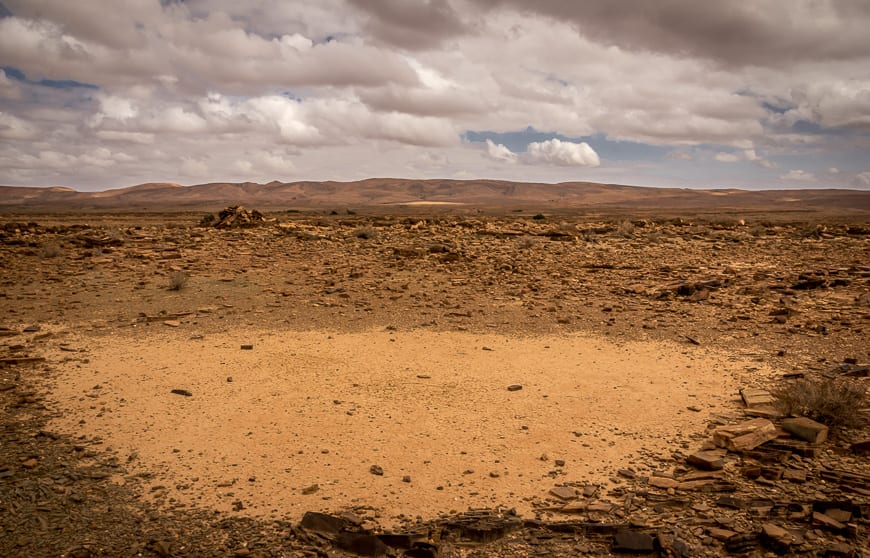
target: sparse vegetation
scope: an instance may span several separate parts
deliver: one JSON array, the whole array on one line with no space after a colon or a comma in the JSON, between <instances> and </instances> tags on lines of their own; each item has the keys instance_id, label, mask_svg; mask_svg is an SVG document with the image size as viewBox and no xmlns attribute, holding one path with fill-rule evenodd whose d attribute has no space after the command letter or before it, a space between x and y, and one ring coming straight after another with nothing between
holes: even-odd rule
<instances>
[{"instance_id":1,"label":"sparse vegetation","mask_svg":"<svg viewBox=\"0 0 870 558\"><path fill-rule=\"evenodd\" d=\"M38 254L41 258L55 258L60 256L63 254L63 250L60 244L56 242L47 242L40 247Z\"/></svg>"},{"instance_id":2,"label":"sparse vegetation","mask_svg":"<svg viewBox=\"0 0 870 558\"><path fill-rule=\"evenodd\" d=\"M183 289L186 285L189 279L188 274L182 271L174 271L169 274L168 279L168 284L167 288L171 291L179 291Z\"/></svg>"},{"instance_id":3,"label":"sparse vegetation","mask_svg":"<svg viewBox=\"0 0 870 558\"><path fill-rule=\"evenodd\" d=\"M635 230L635 225L631 221L627 220L623 220L617 227L617 231L620 236L627 238L633 237Z\"/></svg>"},{"instance_id":4,"label":"sparse vegetation","mask_svg":"<svg viewBox=\"0 0 870 558\"><path fill-rule=\"evenodd\" d=\"M377 232L375 228L371 226L358 227L353 233L353 236L360 239L366 239L366 240L375 238L377 236Z\"/></svg>"},{"instance_id":5,"label":"sparse vegetation","mask_svg":"<svg viewBox=\"0 0 870 558\"><path fill-rule=\"evenodd\" d=\"M785 415L803 416L825 424L832 428L861 426L865 419L859 411L867 405L867 388L858 381L844 378L834 379L823 379L804 379L786 385L772 391L777 409Z\"/></svg>"},{"instance_id":6,"label":"sparse vegetation","mask_svg":"<svg viewBox=\"0 0 870 558\"><path fill-rule=\"evenodd\" d=\"M536 242L532 236L521 236L517 241L517 248L520 250L528 250L534 247Z\"/></svg>"}]
</instances>

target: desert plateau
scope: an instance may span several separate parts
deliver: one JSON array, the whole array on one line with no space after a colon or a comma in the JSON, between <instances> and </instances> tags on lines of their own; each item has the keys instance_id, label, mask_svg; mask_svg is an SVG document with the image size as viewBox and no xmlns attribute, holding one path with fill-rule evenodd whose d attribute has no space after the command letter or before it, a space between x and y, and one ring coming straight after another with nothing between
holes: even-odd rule
<instances>
[{"instance_id":1,"label":"desert plateau","mask_svg":"<svg viewBox=\"0 0 870 558\"><path fill-rule=\"evenodd\" d=\"M505 183L433 185L391 182L385 185L213 185L196 190L157 184L97 196L6 188L0 216L0 402L3 410L0 460L0 553L7 556L602 556L624 553L670 556L863 556L867 553L870 481L866 388L870 348L870 229L867 192L703 192L550 185L548 194ZM845 390L848 416L783 407L784 399L814 389ZM783 195L801 200L784 207Z\"/></svg>"}]
</instances>

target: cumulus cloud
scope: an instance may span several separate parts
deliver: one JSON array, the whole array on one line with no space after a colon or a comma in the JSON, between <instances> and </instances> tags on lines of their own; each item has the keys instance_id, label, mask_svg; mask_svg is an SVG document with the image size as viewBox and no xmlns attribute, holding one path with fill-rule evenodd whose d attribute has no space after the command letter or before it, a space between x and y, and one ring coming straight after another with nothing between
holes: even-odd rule
<instances>
[{"instance_id":1,"label":"cumulus cloud","mask_svg":"<svg viewBox=\"0 0 870 558\"><path fill-rule=\"evenodd\" d=\"M800 181L807 182L816 180L816 177L813 173L798 169L793 169L784 174L780 175L780 178L784 180L795 181Z\"/></svg>"},{"instance_id":2,"label":"cumulus cloud","mask_svg":"<svg viewBox=\"0 0 870 558\"><path fill-rule=\"evenodd\" d=\"M510 141L473 145L459 140L468 130L517 134L530 127L561 137L595 137L602 158L640 143L659 156L588 172L610 182L655 179L669 163L681 185L697 178L699 167L746 184L774 175L753 167L772 169L780 156L812 156L814 170L837 164L850 170L866 157L870 124L868 17L866 0L779 0L734 6L675 0L651 4L642 0L582 2L499 0L320 0L236 2L232 0L139 1L57 2L50 0L2 0L12 14L0 19L0 50L10 71L0 73L0 180L63 183L62 170L71 174L68 183L110 184L119 177L197 177L203 169L213 178L315 173L304 178L431 172L447 175L504 172L515 178L569 180L575 166L600 166L600 156L589 145L536 137L526 152L512 152ZM74 91L63 83L92 83L98 88ZM346 171L335 168L336 161L349 165Z\"/></svg>"},{"instance_id":3,"label":"cumulus cloud","mask_svg":"<svg viewBox=\"0 0 870 558\"><path fill-rule=\"evenodd\" d=\"M598 154L585 142L577 143L559 140L555 138L541 142L533 142L528 145L527 152L527 159L533 163L544 163L565 166L596 167L600 165L600 160Z\"/></svg>"},{"instance_id":4,"label":"cumulus cloud","mask_svg":"<svg viewBox=\"0 0 870 558\"><path fill-rule=\"evenodd\" d=\"M496 144L491 139L487 139L486 142L488 156L492 159L509 163L515 163L517 160L517 154L513 152L503 144Z\"/></svg>"},{"instance_id":5,"label":"cumulus cloud","mask_svg":"<svg viewBox=\"0 0 870 558\"><path fill-rule=\"evenodd\" d=\"M713 160L724 163L734 163L746 161L751 162L761 167L771 169L776 167L775 163L760 156L755 149L744 149L744 150L732 152L718 152L713 155Z\"/></svg>"},{"instance_id":6,"label":"cumulus cloud","mask_svg":"<svg viewBox=\"0 0 870 558\"><path fill-rule=\"evenodd\" d=\"M866 171L860 173L856 175L855 180L856 185L863 187L870 187L870 171Z\"/></svg>"}]
</instances>

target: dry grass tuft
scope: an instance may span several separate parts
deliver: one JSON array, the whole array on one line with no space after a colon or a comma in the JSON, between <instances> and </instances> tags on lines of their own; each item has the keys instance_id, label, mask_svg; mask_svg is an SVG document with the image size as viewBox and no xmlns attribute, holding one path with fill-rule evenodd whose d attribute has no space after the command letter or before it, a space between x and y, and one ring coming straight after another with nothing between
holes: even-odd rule
<instances>
[{"instance_id":1,"label":"dry grass tuft","mask_svg":"<svg viewBox=\"0 0 870 558\"><path fill-rule=\"evenodd\" d=\"M188 274L182 271L174 271L169 274L168 280L168 284L167 288L171 291L179 291L184 288L187 283L189 279Z\"/></svg>"},{"instance_id":2,"label":"dry grass tuft","mask_svg":"<svg viewBox=\"0 0 870 558\"><path fill-rule=\"evenodd\" d=\"M867 388L859 381L841 378L839 379L804 379L772 390L777 408L785 415L804 416L832 427L860 427L864 421L860 410L867 406Z\"/></svg>"},{"instance_id":3,"label":"dry grass tuft","mask_svg":"<svg viewBox=\"0 0 870 558\"><path fill-rule=\"evenodd\" d=\"M377 231L374 227L370 226L365 226L356 229L352 234L357 238L369 240L375 238L377 235Z\"/></svg>"}]
</instances>

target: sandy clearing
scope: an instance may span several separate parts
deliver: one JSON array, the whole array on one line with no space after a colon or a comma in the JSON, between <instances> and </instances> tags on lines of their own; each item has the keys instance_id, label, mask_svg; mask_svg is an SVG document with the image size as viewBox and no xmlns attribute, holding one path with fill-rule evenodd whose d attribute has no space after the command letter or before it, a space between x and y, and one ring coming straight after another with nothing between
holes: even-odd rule
<instances>
[{"instance_id":1,"label":"sandy clearing","mask_svg":"<svg viewBox=\"0 0 870 558\"><path fill-rule=\"evenodd\" d=\"M88 349L87 363L61 363L51 398L60 415L52 427L68 433L99 436L123 458L134 455L129 472L154 471L153 486L165 486L149 496L230 512L235 501L244 503L243 515L300 517L307 510L337 511L360 505L379 508L381 516L420 515L504 504L529 515L530 499L541 499L554 484L572 482L608 484L618 468L632 465L639 470L658 465L650 456L668 456L684 442L703 432L711 415L730 411L738 387L735 377L757 364L699 348L665 343L613 341L584 335L516 337L462 333L372 331L363 333L233 331L196 340L178 329L145 337L79 338L69 342ZM171 394L171 389L189 389L192 398ZM317 484L319 491L303 496L302 488ZM382 466L384 476L370 474L370 465ZM507 391L509 384L522 384L521 391ZM253 344L253 350L240 350L242 344ZM683 451L698 446L694 440Z\"/></svg>"}]
</instances>

